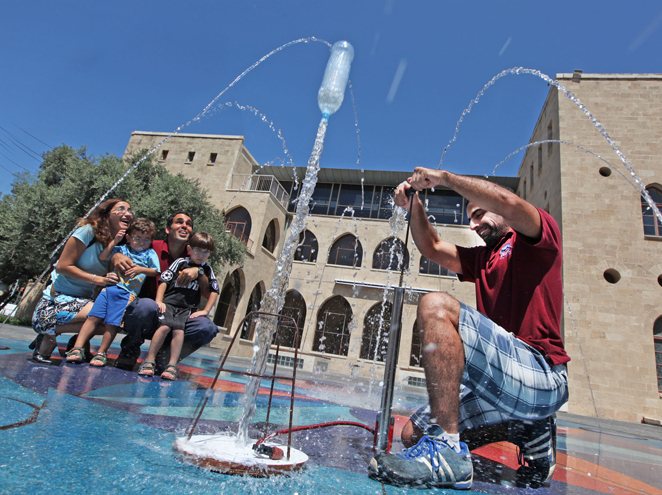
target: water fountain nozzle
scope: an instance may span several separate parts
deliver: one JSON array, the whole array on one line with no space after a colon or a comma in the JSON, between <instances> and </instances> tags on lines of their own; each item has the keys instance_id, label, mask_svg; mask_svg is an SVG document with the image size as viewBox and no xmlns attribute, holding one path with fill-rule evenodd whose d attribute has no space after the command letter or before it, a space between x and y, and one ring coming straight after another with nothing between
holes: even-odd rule
<instances>
[{"instance_id":1,"label":"water fountain nozzle","mask_svg":"<svg viewBox=\"0 0 662 495\"><path fill-rule=\"evenodd\" d=\"M269 459L274 460L281 460L285 456L284 451L280 447L271 445L267 445L263 443L259 444L255 443L252 448L254 452L258 455L263 456Z\"/></svg>"},{"instance_id":2,"label":"water fountain nozzle","mask_svg":"<svg viewBox=\"0 0 662 495\"><path fill-rule=\"evenodd\" d=\"M354 54L354 50L351 44L346 41L337 41L331 48L331 53L328 61L320 88L318 92L318 104L324 120L326 120L339 109L343 101L345 89L349 79L349 74Z\"/></svg>"}]
</instances>

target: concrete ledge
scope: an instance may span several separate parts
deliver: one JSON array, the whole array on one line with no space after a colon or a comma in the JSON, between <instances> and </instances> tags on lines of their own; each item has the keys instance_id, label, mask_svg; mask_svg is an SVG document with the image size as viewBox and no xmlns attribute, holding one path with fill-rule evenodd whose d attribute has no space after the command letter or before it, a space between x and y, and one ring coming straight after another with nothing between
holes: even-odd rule
<instances>
[{"instance_id":1,"label":"concrete ledge","mask_svg":"<svg viewBox=\"0 0 662 495\"><path fill-rule=\"evenodd\" d=\"M558 422L562 422L563 426L568 426L598 433L613 434L620 434L631 438L642 439L653 439L662 441L662 428L648 424L629 423L620 421L596 418L561 412L557 412Z\"/></svg>"}]
</instances>

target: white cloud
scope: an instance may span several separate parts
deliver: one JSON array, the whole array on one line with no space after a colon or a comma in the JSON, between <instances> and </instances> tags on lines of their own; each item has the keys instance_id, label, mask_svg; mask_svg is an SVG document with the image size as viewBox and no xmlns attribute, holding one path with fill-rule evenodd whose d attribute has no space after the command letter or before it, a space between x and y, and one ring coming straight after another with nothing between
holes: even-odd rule
<instances>
[{"instance_id":1,"label":"white cloud","mask_svg":"<svg viewBox=\"0 0 662 495\"><path fill-rule=\"evenodd\" d=\"M512 37L509 36L503 45L498 54L498 56L502 56L505 52L509 46L512 40Z\"/></svg>"},{"instance_id":2,"label":"white cloud","mask_svg":"<svg viewBox=\"0 0 662 495\"><path fill-rule=\"evenodd\" d=\"M397 93L398 89L407 67L407 59L401 59L396 70L388 93L386 99L387 103L392 103Z\"/></svg>"},{"instance_id":3,"label":"white cloud","mask_svg":"<svg viewBox=\"0 0 662 495\"><path fill-rule=\"evenodd\" d=\"M646 28L630 43L629 48L630 51L634 51L640 47L660 26L662 23L662 13L661 11Z\"/></svg>"}]
</instances>

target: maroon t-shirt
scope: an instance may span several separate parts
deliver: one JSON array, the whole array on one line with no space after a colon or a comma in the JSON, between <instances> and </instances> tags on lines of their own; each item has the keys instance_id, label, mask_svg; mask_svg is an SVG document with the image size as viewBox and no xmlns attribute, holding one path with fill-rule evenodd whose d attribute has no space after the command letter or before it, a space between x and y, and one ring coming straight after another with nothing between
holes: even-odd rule
<instances>
[{"instance_id":1,"label":"maroon t-shirt","mask_svg":"<svg viewBox=\"0 0 662 495\"><path fill-rule=\"evenodd\" d=\"M156 253L159 260L160 268L160 272L162 273L167 270L170 265L176 260L170 256L167 242L164 240L154 240L152 243L152 248ZM140 292L139 297L155 299L156 295L157 283L158 277L147 277Z\"/></svg>"},{"instance_id":2,"label":"maroon t-shirt","mask_svg":"<svg viewBox=\"0 0 662 495\"><path fill-rule=\"evenodd\" d=\"M570 360L564 349L560 331L560 323L562 311L562 258L561 237L557 222L544 210L539 209L542 226L541 240L535 242L523 235L512 230L502 238L492 250L482 246L470 248L458 247L462 270L459 280L475 282L477 309L483 314L499 325L544 354L549 362L555 365L565 363Z\"/></svg>"}]
</instances>

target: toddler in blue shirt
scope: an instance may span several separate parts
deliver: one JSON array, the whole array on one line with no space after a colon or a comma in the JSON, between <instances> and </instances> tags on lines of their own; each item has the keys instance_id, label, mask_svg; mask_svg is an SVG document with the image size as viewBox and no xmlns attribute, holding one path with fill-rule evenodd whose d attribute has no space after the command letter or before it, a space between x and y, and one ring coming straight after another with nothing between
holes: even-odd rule
<instances>
[{"instance_id":1,"label":"toddler in blue shirt","mask_svg":"<svg viewBox=\"0 0 662 495\"><path fill-rule=\"evenodd\" d=\"M85 360L84 346L97 332L98 327L103 323L105 326L101 344L90 365L98 367L106 366L107 358L107 351L121 325L126 307L136 298L147 276L158 276L160 269L159 261L156 253L150 246L156 231L154 223L144 217L135 220L127 230L126 235L127 245L117 245L124 236L124 231L119 231L117 235L98 257L104 261L116 253L120 253L130 258L135 265L124 273L116 285L105 287L98 295L84 323L73 347L67 354L67 362L79 363Z\"/></svg>"}]
</instances>

